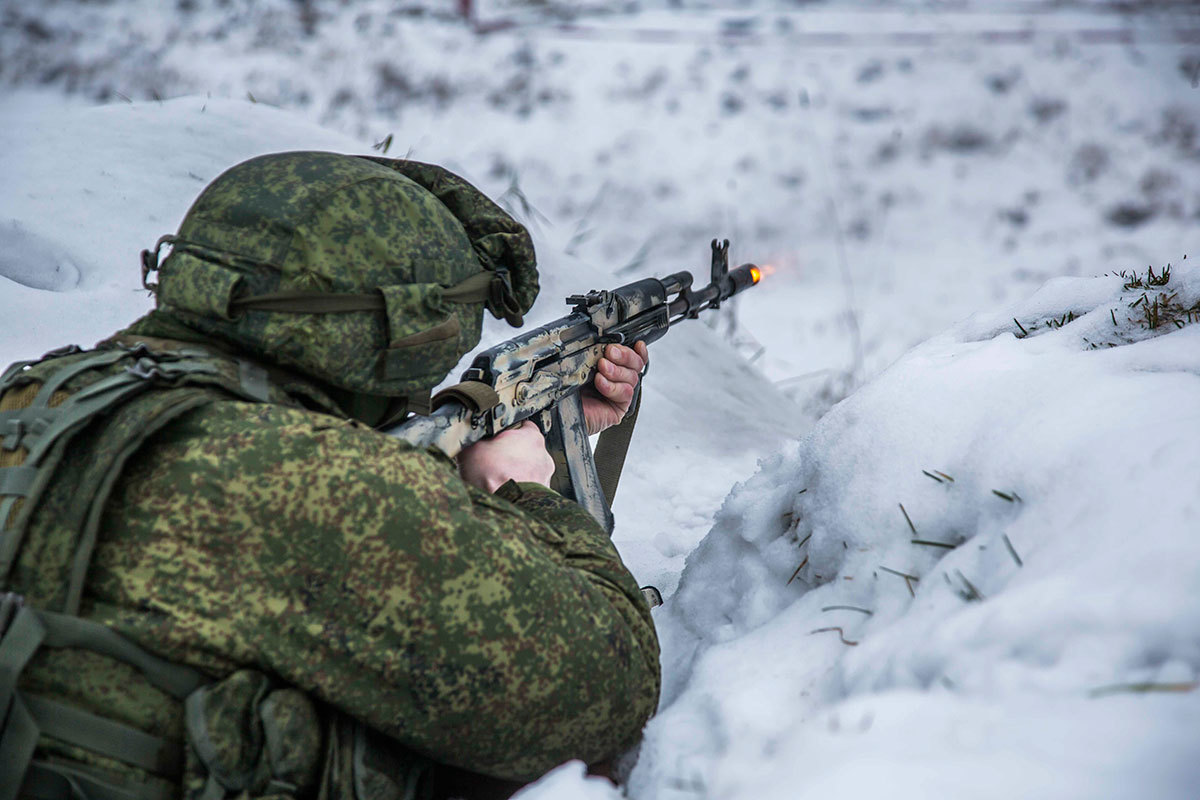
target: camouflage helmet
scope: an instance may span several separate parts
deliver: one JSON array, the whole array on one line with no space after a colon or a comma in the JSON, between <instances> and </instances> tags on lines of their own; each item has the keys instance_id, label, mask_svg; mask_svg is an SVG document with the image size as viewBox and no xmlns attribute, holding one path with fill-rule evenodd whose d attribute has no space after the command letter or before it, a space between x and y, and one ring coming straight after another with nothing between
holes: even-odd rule
<instances>
[{"instance_id":1,"label":"camouflage helmet","mask_svg":"<svg viewBox=\"0 0 1200 800\"><path fill-rule=\"evenodd\" d=\"M234 166L210 183L188 211L176 236L164 236L153 251L143 252L143 281L156 295L158 309L197 331L259 359L294 370L352 394L394 398L427 394L479 340L483 307L517 326L537 295L538 285L533 247L527 230L463 179L438 166L409 161L314 152L289 152L258 157ZM172 250L159 266L158 251L166 243ZM146 280L157 269L157 284Z\"/></svg>"}]
</instances>

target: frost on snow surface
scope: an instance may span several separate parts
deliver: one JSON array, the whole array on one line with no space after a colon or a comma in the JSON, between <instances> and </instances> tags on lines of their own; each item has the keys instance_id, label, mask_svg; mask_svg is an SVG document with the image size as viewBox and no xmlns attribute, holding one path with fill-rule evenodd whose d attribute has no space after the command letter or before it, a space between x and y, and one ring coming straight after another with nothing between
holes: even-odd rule
<instances>
[{"instance_id":1,"label":"frost on snow surface","mask_svg":"<svg viewBox=\"0 0 1200 800\"><path fill-rule=\"evenodd\" d=\"M1200 269L1176 266L1161 286L1141 276L1054 280L1028 300L993 314L980 314L917 347L823 418L808 436L761 463L759 473L729 495L711 532L689 557L677 592L659 612L667 684L660 716L650 724L629 792L633 797L805 798L848 797L1193 797L1200 775L1200 692L1196 692L1200 657L1200 470Z\"/></svg>"}]
</instances>

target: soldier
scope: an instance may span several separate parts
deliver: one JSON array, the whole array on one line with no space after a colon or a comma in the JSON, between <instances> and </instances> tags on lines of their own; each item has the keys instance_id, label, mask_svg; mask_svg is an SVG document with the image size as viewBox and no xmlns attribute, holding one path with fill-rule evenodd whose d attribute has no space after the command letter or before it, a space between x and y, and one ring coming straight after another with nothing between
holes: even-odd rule
<instances>
[{"instance_id":1,"label":"soldier","mask_svg":"<svg viewBox=\"0 0 1200 800\"><path fill-rule=\"evenodd\" d=\"M430 389L479 341L483 309L519 325L539 289L532 245L526 230L459 177L431 164L321 153L283 153L251 159L218 176L191 207L160 268L157 250L143 254L144 275L158 271L155 310L91 351L70 347L9 368L0 379L0 604L0 798L150 800L239 798L405 800L454 792L451 767L522 783L571 758L597 763L629 747L656 706L659 687L658 644L647 604L605 533L582 508L546 488L553 467L536 427L527 425L470 447L455 462L376 431L428 408ZM585 409L592 432L618 421L628 409L647 351L610 345Z\"/></svg>"}]
</instances>

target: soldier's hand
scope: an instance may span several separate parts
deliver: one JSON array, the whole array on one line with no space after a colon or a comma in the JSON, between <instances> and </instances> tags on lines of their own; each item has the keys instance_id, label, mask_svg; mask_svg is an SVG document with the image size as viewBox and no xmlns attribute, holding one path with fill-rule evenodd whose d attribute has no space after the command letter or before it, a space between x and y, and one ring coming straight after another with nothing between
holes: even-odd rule
<instances>
[{"instance_id":1,"label":"soldier's hand","mask_svg":"<svg viewBox=\"0 0 1200 800\"><path fill-rule=\"evenodd\" d=\"M598 370L593 387L584 390L582 397L584 417L589 434L596 434L620 422L631 406L640 375L648 362L648 351L645 342L637 342L633 348L616 344L608 345L598 363Z\"/></svg>"},{"instance_id":2,"label":"soldier's hand","mask_svg":"<svg viewBox=\"0 0 1200 800\"><path fill-rule=\"evenodd\" d=\"M554 463L545 446L544 438L537 426L530 420L526 420L521 425L508 429L489 439L482 440L464 449L458 456L459 471L465 482L491 493L509 480L537 483L548 487L554 472Z\"/></svg>"}]
</instances>

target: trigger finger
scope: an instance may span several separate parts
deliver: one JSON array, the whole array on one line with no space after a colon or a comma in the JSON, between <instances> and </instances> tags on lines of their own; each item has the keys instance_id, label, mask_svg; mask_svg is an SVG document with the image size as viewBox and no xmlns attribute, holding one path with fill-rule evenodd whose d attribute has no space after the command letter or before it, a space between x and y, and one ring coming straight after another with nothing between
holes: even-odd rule
<instances>
[{"instance_id":1,"label":"trigger finger","mask_svg":"<svg viewBox=\"0 0 1200 800\"><path fill-rule=\"evenodd\" d=\"M644 361L641 355L633 348L623 345L611 345L605 353L606 357L615 364L633 369L635 372L640 371L643 365Z\"/></svg>"},{"instance_id":2,"label":"trigger finger","mask_svg":"<svg viewBox=\"0 0 1200 800\"><path fill-rule=\"evenodd\" d=\"M621 366L614 362L608 359L602 359L599 365L599 369L607 380L619 384L636 384L639 376L638 371L625 366Z\"/></svg>"}]
</instances>

